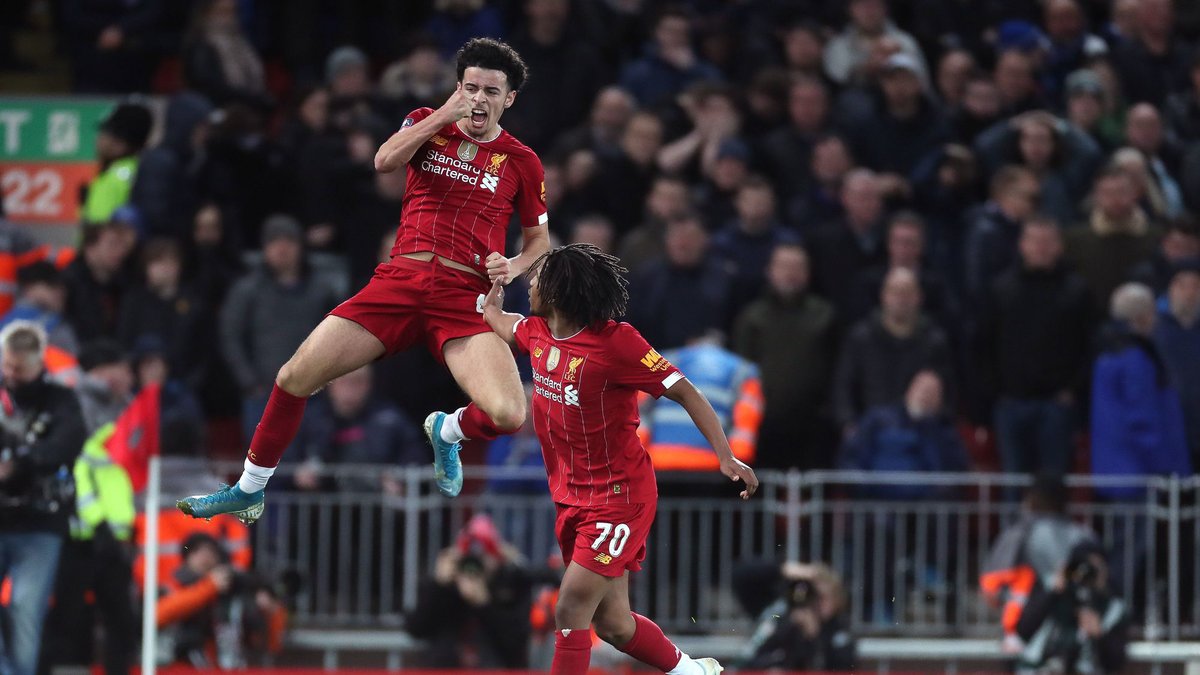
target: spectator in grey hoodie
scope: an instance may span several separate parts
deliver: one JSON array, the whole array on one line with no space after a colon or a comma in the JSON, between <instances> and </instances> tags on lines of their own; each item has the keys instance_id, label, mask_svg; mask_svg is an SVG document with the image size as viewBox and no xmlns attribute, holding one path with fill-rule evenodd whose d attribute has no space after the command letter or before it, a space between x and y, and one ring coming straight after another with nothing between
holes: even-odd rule
<instances>
[{"instance_id":1,"label":"spectator in grey hoodie","mask_svg":"<svg viewBox=\"0 0 1200 675\"><path fill-rule=\"evenodd\" d=\"M262 229L262 264L239 280L230 291L220 316L220 340L223 353L242 392L245 441L251 437L255 423L261 415L277 371L297 349L307 334L339 300L333 288L319 277L310 274L305 263L301 228L295 218L277 213L267 218Z\"/></svg>"}]
</instances>

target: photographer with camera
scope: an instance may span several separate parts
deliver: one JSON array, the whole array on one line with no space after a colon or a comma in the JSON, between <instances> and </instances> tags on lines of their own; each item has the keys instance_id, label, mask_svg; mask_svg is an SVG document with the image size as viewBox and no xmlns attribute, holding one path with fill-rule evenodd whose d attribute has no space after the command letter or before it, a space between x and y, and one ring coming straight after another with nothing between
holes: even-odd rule
<instances>
[{"instance_id":1,"label":"photographer with camera","mask_svg":"<svg viewBox=\"0 0 1200 675\"><path fill-rule=\"evenodd\" d=\"M456 543L439 554L432 579L425 580L419 589L417 607L408 615L406 627L413 636L427 640L430 644L420 665L431 668L479 668L528 669L531 630L532 578L515 547L501 539L496 527L488 516L478 513L467 524Z\"/></svg>"},{"instance_id":2,"label":"photographer with camera","mask_svg":"<svg viewBox=\"0 0 1200 675\"><path fill-rule=\"evenodd\" d=\"M0 576L8 576L12 585L12 598L4 612L10 638L0 643L0 672L16 675L33 675L37 669L42 630L70 514L74 508L72 469L87 436L78 400L71 390L50 380L45 371L44 356L48 341L44 329L37 323L16 320L0 331Z\"/></svg>"},{"instance_id":3,"label":"photographer with camera","mask_svg":"<svg viewBox=\"0 0 1200 675\"><path fill-rule=\"evenodd\" d=\"M778 580L781 587L780 596L760 612L757 627L744 652L741 668L747 670L777 669L791 671L848 671L854 668L856 645L848 630L848 619L845 614L845 593L841 580L833 570L824 564L803 564L789 561L778 568Z\"/></svg>"},{"instance_id":4,"label":"photographer with camera","mask_svg":"<svg viewBox=\"0 0 1200 675\"><path fill-rule=\"evenodd\" d=\"M1017 632L1026 645L1018 659L1016 673L1081 673L1085 674L1114 673L1120 671L1125 662L1130 623L1125 603L1111 594L1108 587L1108 568L1104 551L1098 544L1088 540L1076 545L1072 550L1065 565L1047 589L1045 582L1036 586L1027 601L1016 626Z\"/></svg>"},{"instance_id":5,"label":"photographer with camera","mask_svg":"<svg viewBox=\"0 0 1200 675\"><path fill-rule=\"evenodd\" d=\"M158 646L160 664L179 663L202 669L237 669L261 664L256 656L279 652L287 619L286 609L271 587L231 566L229 556L219 540L205 532L194 532L183 543L184 559L161 588L156 608L156 621L161 630Z\"/></svg>"}]
</instances>

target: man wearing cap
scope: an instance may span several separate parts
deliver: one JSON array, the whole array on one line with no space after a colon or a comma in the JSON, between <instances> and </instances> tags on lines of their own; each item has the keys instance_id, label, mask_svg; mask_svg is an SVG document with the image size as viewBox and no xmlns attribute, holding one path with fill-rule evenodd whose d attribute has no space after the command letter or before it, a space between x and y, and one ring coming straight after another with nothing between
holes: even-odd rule
<instances>
[{"instance_id":1,"label":"man wearing cap","mask_svg":"<svg viewBox=\"0 0 1200 675\"><path fill-rule=\"evenodd\" d=\"M1093 70L1081 69L1071 73L1065 80L1065 101L1066 115L1069 121L1089 136L1107 153L1117 148L1122 139L1122 131L1119 120L1115 118L1109 109L1108 96L1098 75Z\"/></svg>"},{"instance_id":2,"label":"man wearing cap","mask_svg":"<svg viewBox=\"0 0 1200 675\"><path fill-rule=\"evenodd\" d=\"M887 57L878 80L882 96L874 105L872 111L852 125L851 140L855 156L866 166L880 173L885 193L895 194L907 191L907 178L920 160L950 138L949 128L945 118L924 92L922 64L910 55L902 52Z\"/></svg>"},{"instance_id":3,"label":"man wearing cap","mask_svg":"<svg viewBox=\"0 0 1200 675\"><path fill-rule=\"evenodd\" d=\"M82 217L85 224L99 224L107 222L115 210L129 201L130 196L138 168L138 155L145 145L153 125L152 114L147 107L139 103L123 103L116 106L100 126L96 142L96 152L100 165L100 174L87 186L87 195L82 208Z\"/></svg>"}]
</instances>

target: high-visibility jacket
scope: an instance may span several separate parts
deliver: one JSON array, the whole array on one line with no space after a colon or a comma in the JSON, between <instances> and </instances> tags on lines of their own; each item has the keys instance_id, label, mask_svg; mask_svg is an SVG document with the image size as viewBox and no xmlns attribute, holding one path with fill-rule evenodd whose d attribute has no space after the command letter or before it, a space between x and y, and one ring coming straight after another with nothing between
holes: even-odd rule
<instances>
[{"instance_id":1,"label":"high-visibility jacket","mask_svg":"<svg viewBox=\"0 0 1200 675\"><path fill-rule=\"evenodd\" d=\"M683 373L709 400L729 440L734 456L747 463L753 462L756 452L757 433L762 420L763 396L757 366L727 350L712 344L699 344L666 352L662 354ZM719 462L702 433L680 405L664 397L656 401L645 415L639 433L649 452L656 470L717 470Z\"/></svg>"},{"instance_id":2,"label":"high-visibility jacket","mask_svg":"<svg viewBox=\"0 0 1200 675\"><path fill-rule=\"evenodd\" d=\"M82 207L82 218L85 224L102 224L108 222L115 210L129 202L139 163L138 155L131 155L114 161L88 185L86 198Z\"/></svg>"},{"instance_id":3,"label":"high-visibility jacket","mask_svg":"<svg viewBox=\"0 0 1200 675\"><path fill-rule=\"evenodd\" d=\"M248 570L252 562L249 529L233 516L219 515L209 520L192 518L172 508L159 511L159 526L158 586L169 584L175 571L182 562L183 544L193 533L202 532L210 535L220 542L230 556L232 565L239 570ZM135 524L135 541L139 552L133 566L133 574L137 587L141 588L145 573L145 514L138 514Z\"/></svg>"},{"instance_id":4,"label":"high-visibility jacket","mask_svg":"<svg viewBox=\"0 0 1200 675\"><path fill-rule=\"evenodd\" d=\"M1091 531L1062 516L1029 514L1003 531L997 538L983 563L979 583L984 598L993 605L1001 607L1002 625L1006 636L1015 636L1017 623L1027 600L1039 581L1049 583L1065 562L1072 548L1083 541L1093 538Z\"/></svg>"},{"instance_id":5,"label":"high-visibility jacket","mask_svg":"<svg viewBox=\"0 0 1200 675\"><path fill-rule=\"evenodd\" d=\"M134 493L130 479L124 468L112 460L104 444L114 433L115 423L108 423L99 428L87 441L74 467L74 475L76 487L76 516L72 520L71 535L77 540L90 540L99 526L106 523L116 539L126 542L130 539L135 518Z\"/></svg>"}]
</instances>

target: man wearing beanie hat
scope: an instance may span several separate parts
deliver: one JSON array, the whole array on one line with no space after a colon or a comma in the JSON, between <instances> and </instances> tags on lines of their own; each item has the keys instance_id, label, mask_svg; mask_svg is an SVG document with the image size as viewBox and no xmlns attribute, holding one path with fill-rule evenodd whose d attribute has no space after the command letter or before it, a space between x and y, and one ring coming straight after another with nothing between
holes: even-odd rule
<instances>
[{"instance_id":1,"label":"man wearing beanie hat","mask_svg":"<svg viewBox=\"0 0 1200 675\"><path fill-rule=\"evenodd\" d=\"M129 201L138 167L138 155L146 144L153 126L153 117L149 108L139 102L128 102L117 105L100 125L96 143L97 158L100 163L100 173L88 186L82 213L84 223L90 225L106 223L115 210Z\"/></svg>"}]
</instances>

